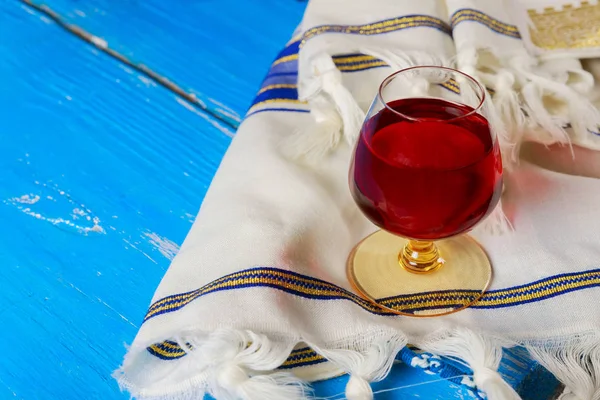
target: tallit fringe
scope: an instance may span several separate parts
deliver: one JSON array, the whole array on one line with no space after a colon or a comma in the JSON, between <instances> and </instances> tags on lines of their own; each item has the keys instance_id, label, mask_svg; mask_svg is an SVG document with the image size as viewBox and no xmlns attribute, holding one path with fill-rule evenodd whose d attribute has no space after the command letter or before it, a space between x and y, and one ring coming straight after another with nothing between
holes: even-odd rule
<instances>
[{"instance_id":1,"label":"tallit fringe","mask_svg":"<svg viewBox=\"0 0 600 400\"><path fill-rule=\"evenodd\" d=\"M309 103L311 115L313 120L310 124L284 139L281 145L283 153L289 158L309 164L317 164L344 139L353 147L357 139L366 115L348 89L343 85L341 72L337 68L330 55L326 53L321 53L314 57L310 64L312 70L311 79L299 83L299 98ZM364 48L358 50L365 54L380 58L394 70L398 70L417 65L443 65L442 60L437 56L421 52L412 52L392 51L385 49Z\"/></svg>"},{"instance_id":2,"label":"tallit fringe","mask_svg":"<svg viewBox=\"0 0 600 400\"><path fill-rule=\"evenodd\" d=\"M127 359L122 368L115 373L115 377L122 389L127 389L134 398L141 400L182 400L201 399L206 392L218 400L279 400L283 399L302 400L307 398L308 386L293 374L276 370L284 363L297 341L271 340L264 335L259 335L249 331L227 330L217 331L206 337L193 336L180 338L177 342L183 349L187 349L190 362L186 367L197 369L198 373L194 378L174 387L164 388L151 391L138 389L128 378L125 372L127 368Z\"/></svg>"},{"instance_id":3,"label":"tallit fringe","mask_svg":"<svg viewBox=\"0 0 600 400\"><path fill-rule=\"evenodd\" d=\"M449 61L443 59L436 55L420 51L409 51L391 50L383 48L371 48L363 48L359 49L360 52L380 59L386 63L393 71L392 73L409 67L422 65L423 66L446 66L450 64Z\"/></svg>"},{"instance_id":4,"label":"tallit fringe","mask_svg":"<svg viewBox=\"0 0 600 400\"><path fill-rule=\"evenodd\" d=\"M492 104L500 121L490 119L492 126L499 124L504 126L505 133L498 136L506 165L517 162L520 146L526 139L549 144L556 143L570 145L572 141L580 142L585 141L592 131L597 131L600 124L600 113L586 96L593 90L593 76L582 68L578 60L567 59L539 61L529 55L520 55L504 60L491 48L482 49L468 48L461 49L457 57L458 67L464 72L476 78L487 87L494 90ZM569 123L573 130L564 129Z\"/></svg>"},{"instance_id":5,"label":"tallit fringe","mask_svg":"<svg viewBox=\"0 0 600 400\"><path fill-rule=\"evenodd\" d=\"M436 334L415 344L422 349L437 355L453 358L457 361L466 363L473 372L473 381L477 388L485 393L488 400L521 400L520 396L501 376L497 371L502 357L502 348L512 345L509 342L486 336L465 328L457 328Z\"/></svg>"},{"instance_id":6,"label":"tallit fringe","mask_svg":"<svg viewBox=\"0 0 600 400\"><path fill-rule=\"evenodd\" d=\"M588 96L594 88L594 75L590 72L585 70L582 63L579 59L571 58L554 58L556 59L541 60L539 67L540 72L545 74L553 80L568 86L576 92Z\"/></svg>"},{"instance_id":7,"label":"tallit fringe","mask_svg":"<svg viewBox=\"0 0 600 400\"><path fill-rule=\"evenodd\" d=\"M490 127L495 133L498 139L503 158L505 168L509 170L518 162L519 147L522 137L526 121L515 85L516 78L512 72L506 68L500 67L492 51L485 49L465 48L460 50L456 57L457 67L463 72L477 80L486 88L486 99L482 112L490 123ZM494 94L493 98L487 89L494 89Z\"/></svg>"},{"instance_id":8,"label":"tallit fringe","mask_svg":"<svg viewBox=\"0 0 600 400\"><path fill-rule=\"evenodd\" d=\"M282 144L282 152L293 160L304 161L310 164L318 163L323 157L338 145L343 138L353 146L358 136L363 122L365 118L365 114L346 87L342 84L342 73L337 68L331 56L324 52L314 57L310 64L312 69L311 80L304 82L299 82L299 98L309 103L313 122L295 132L284 140Z\"/></svg>"},{"instance_id":9,"label":"tallit fringe","mask_svg":"<svg viewBox=\"0 0 600 400\"><path fill-rule=\"evenodd\" d=\"M332 105L327 97L324 95L312 100L311 105L311 111L312 119L310 123L301 129L297 130L289 136L283 139L281 146L281 150L284 155L290 159L312 166L318 165L329 152L337 147L342 138L341 128L343 123L338 113Z\"/></svg>"},{"instance_id":10,"label":"tallit fringe","mask_svg":"<svg viewBox=\"0 0 600 400\"><path fill-rule=\"evenodd\" d=\"M156 396L140 396L132 394L131 398L137 400L200 400L205 398L206 393L202 388L193 387L186 391L182 392L178 392L173 394L169 394Z\"/></svg>"},{"instance_id":11,"label":"tallit fringe","mask_svg":"<svg viewBox=\"0 0 600 400\"><path fill-rule=\"evenodd\" d=\"M172 386L149 390L140 390L130 381L127 358L123 367L114 374L121 388L128 390L136 400L197 400L208 394L219 400L302 400L313 398L307 384L290 372L277 371L301 339L289 340L273 339L247 331L228 330L217 331L210 335L190 336L178 338L179 345L188 352L186 363L178 368L197 368L198 374L192 378ZM498 372L504 349L519 344L464 328L457 327L436 332L424 338L412 338L410 342L429 354L425 357L401 358L412 366L433 374L445 361L438 357L446 357L466 366L472 371L472 375L465 374L461 382L473 392L490 400L520 400L520 396L502 377ZM369 382L380 381L387 376L399 353L407 344L407 337L397 329L368 332L351 342L322 345L306 340L301 340L328 360L336 370L350 374L345 392L347 400L372 400L374 396ZM600 331L589 334L552 342L518 343L526 347L531 357L557 377L567 388L561 400L600 400ZM143 376L144 371L136 371Z\"/></svg>"},{"instance_id":12,"label":"tallit fringe","mask_svg":"<svg viewBox=\"0 0 600 400\"><path fill-rule=\"evenodd\" d=\"M347 349L331 349L312 343L308 342L309 346L351 376L346 386L345 392L347 400L372 400L374 396L369 382L376 382L384 379L388 374L395 360L398 353L407 343L407 338L401 333L396 331L365 335L368 339L368 344L363 352ZM352 348L359 347L364 347L360 344L353 344Z\"/></svg>"},{"instance_id":13,"label":"tallit fringe","mask_svg":"<svg viewBox=\"0 0 600 400\"><path fill-rule=\"evenodd\" d=\"M600 333L595 332L590 334L584 335L554 343L546 344L531 344L526 346L531 356L554 375L559 381L565 385L566 389L560 400L595 400L600 399Z\"/></svg>"},{"instance_id":14,"label":"tallit fringe","mask_svg":"<svg viewBox=\"0 0 600 400\"><path fill-rule=\"evenodd\" d=\"M571 144L572 139L564 128L569 123L572 128L572 135L579 141L589 135L589 131L596 131L600 123L600 113L587 98L566 84L555 81L552 76L546 76L533 72L529 61L521 59L514 59L512 63L513 68L527 80L522 89L522 93L528 117L537 125L550 134L550 138L539 138L548 144L553 143Z\"/></svg>"},{"instance_id":15,"label":"tallit fringe","mask_svg":"<svg viewBox=\"0 0 600 400\"><path fill-rule=\"evenodd\" d=\"M283 364L298 341L273 341L265 336L246 331L220 330L207 337L185 337L177 340L178 344L188 352L189 363L181 367L194 368L198 369L198 374L194 379L179 384L175 387L162 387L156 391L138 390L125 373L127 369L127 361L114 375L122 389L128 390L135 399L142 400L197 400L208 394L219 400L302 400L311 398L307 384L290 372L271 372ZM346 387L346 399L351 400L372 400L374 396L369 382L380 381L387 376L399 352L407 343L407 337L395 330L384 332L371 332L365 335L363 340L342 343L338 349L336 345L323 346L304 340L313 349L342 371L351 375ZM351 350L350 347L364 349L361 351Z\"/></svg>"}]
</instances>

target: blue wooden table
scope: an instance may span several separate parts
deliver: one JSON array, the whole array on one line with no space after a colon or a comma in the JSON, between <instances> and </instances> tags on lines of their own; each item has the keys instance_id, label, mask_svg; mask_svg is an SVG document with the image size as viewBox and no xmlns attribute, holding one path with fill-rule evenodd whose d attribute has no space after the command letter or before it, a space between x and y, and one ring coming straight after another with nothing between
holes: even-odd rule
<instances>
[{"instance_id":1,"label":"blue wooden table","mask_svg":"<svg viewBox=\"0 0 600 400\"><path fill-rule=\"evenodd\" d=\"M70 24L94 34L97 48L64 29L46 12L16 0L0 0L0 113L0 304L0 339L4 344L0 375L0 399L116 399L129 397L120 392L110 373L120 365L127 344L132 341L155 289L187 233L215 171L271 61L300 20L305 4L292 0L197 0L193 1L129 0L46 0L45 5ZM408 386L377 398L463 398L463 389L406 366L398 366L386 387ZM105 46L175 83L186 95L160 85L148 75L101 50ZM321 396L342 393L344 377L316 386Z\"/></svg>"}]
</instances>

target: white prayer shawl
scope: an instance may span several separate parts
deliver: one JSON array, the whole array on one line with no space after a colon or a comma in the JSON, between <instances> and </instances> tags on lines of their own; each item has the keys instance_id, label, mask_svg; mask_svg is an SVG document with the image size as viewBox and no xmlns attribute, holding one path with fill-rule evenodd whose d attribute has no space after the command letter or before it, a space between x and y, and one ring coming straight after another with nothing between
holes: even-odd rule
<instances>
[{"instance_id":1,"label":"white prayer shawl","mask_svg":"<svg viewBox=\"0 0 600 400\"><path fill-rule=\"evenodd\" d=\"M382 79L402 64L428 52L443 64L451 55L448 18L460 2L412 1L377 2L312 0L299 33L279 55L217 172L191 231L155 293L147 315L116 376L120 384L137 398L163 400L200 398L206 392L220 399L302 399L309 396L303 383L347 373L351 375L345 395L351 400L372 398L369 382L384 379L396 358L427 371L451 369L438 355L460 359L472 369L472 377L461 382L472 386L475 397L485 393L490 400L519 398L496 372L504 347L520 344L529 347L531 354L566 384L574 400L596 399L600 394L600 313L594 305L600 303L600 208L600 165L597 152L574 147L575 162L567 149L547 151L542 147L526 147L528 157L545 167L524 161L507 176L509 189L502 200L515 231L495 236L480 230L473 232L488 252L495 269L491 289L473 307L449 316L423 319L389 315L351 292L345 273L346 258L355 244L376 229L360 212L348 192L347 181L352 139L342 141L340 131L351 118L339 115L348 110L364 112ZM301 144L302 128L324 123L330 128L318 131L332 139L319 142L330 147L317 153L310 167L290 159L290 143ZM434 298L392 299L418 310L461 304L461 291L450 291ZM481 10L489 1L470 2L471 8ZM327 66L328 56L337 69L305 69ZM298 89L310 101L308 105L298 98ZM408 342L430 353L414 352ZM299 51L300 81L296 87Z\"/></svg>"}]
</instances>

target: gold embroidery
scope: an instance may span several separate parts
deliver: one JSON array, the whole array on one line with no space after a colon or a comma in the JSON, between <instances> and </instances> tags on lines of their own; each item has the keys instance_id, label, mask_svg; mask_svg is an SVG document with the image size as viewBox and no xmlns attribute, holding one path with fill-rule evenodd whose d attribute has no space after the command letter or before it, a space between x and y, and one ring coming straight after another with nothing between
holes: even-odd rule
<instances>
[{"instance_id":1,"label":"gold embroidery","mask_svg":"<svg viewBox=\"0 0 600 400\"><path fill-rule=\"evenodd\" d=\"M258 108L264 105L277 103L281 103L296 104L302 105L309 104L305 101L294 99L276 98L274 99L270 99L262 101L253 105L248 112L249 113L253 112Z\"/></svg>"},{"instance_id":2,"label":"gold embroidery","mask_svg":"<svg viewBox=\"0 0 600 400\"><path fill-rule=\"evenodd\" d=\"M368 55L353 55L351 56L335 56L333 57L336 64L344 64L361 62L374 61L380 61L380 60L372 56Z\"/></svg>"},{"instance_id":3,"label":"gold embroidery","mask_svg":"<svg viewBox=\"0 0 600 400\"><path fill-rule=\"evenodd\" d=\"M338 69L343 72L352 71L356 71L363 70L376 67L380 67L387 66L386 62L380 61L374 61L369 63L354 65L340 65L339 64Z\"/></svg>"},{"instance_id":4,"label":"gold embroidery","mask_svg":"<svg viewBox=\"0 0 600 400\"><path fill-rule=\"evenodd\" d=\"M442 86L451 91L455 93L460 94L460 89L456 81L452 78L451 79L447 81L440 84Z\"/></svg>"},{"instance_id":5,"label":"gold embroidery","mask_svg":"<svg viewBox=\"0 0 600 400\"><path fill-rule=\"evenodd\" d=\"M547 8L540 13L535 10L529 10L528 13L536 29L530 28L531 42L536 46L543 49L552 50L569 49L600 48L600 3L595 4L591 4L587 1L582 1L580 7L569 6L565 5L562 10L549 9Z\"/></svg>"},{"instance_id":6,"label":"gold embroidery","mask_svg":"<svg viewBox=\"0 0 600 400\"><path fill-rule=\"evenodd\" d=\"M310 357L308 357L298 360L288 360L284 362L281 366L284 367L288 367L288 368L296 365L303 364L311 363L317 361L325 360L326 359L322 356L321 356L317 354Z\"/></svg>"},{"instance_id":7,"label":"gold embroidery","mask_svg":"<svg viewBox=\"0 0 600 400\"><path fill-rule=\"evenodd\" d=\"M457 25L461 22L468 21L481 23L494 31L515 38L521 38L518 29L515 25L508 24L494 18L480 11L471 9L461 9L454 13L451 18L451 25L453 29Z\"/></svg>"},{"instance_id":8,"label":"gold embroidery","mask_svg":"<svg viewBox=\"0 0 600 400\"><path fill-rule=\"evenodd\" d=\"M276 89L296 89L298 85L294 84L272 84L274 85L269 85L262 88L257 94L261 94L269 90Z\"/></svg>"},{"instance_id":9,"label":"gold embroidery","mask_svg":"<svg viewBox=\"0 0 600 400\"><path fill-rule=\"evenodd\" d=\"M181 350L181 348L177 343L173 343L166 341L160 344L163 345L161 346L168 348L176 350Z\"/></svg>"},{"instance_id":10,"label":"gold embroidery","mask_svg":"<svg viewBox=\"0 0 600 400\"><path fill-rule=\"evenodd\" d=\"M167 351L160 347L165 345L168 343L164 342L158 345L154 345L150 346L150 348L153 352L157 353L164 358L178 358L182 357L186 355L186 352L177 345L174 345L177 347L171 347L174 349L179 349L178 351L172 352Z\"/></svg>"},{"instance_id":11,"label":"gold embroidery","mask_svg":"<svg viewBox=\"0 0 600 400\"><path fill-rule=\"evenodd\" d=\"M434 27L446 33L450 34L450 27L443 21L437 18L424 15L414 15L395 18L364 25L328 25L318 26L310 29L304 33L300 46L301 48L306 41L318 35L325 33L343 33L348 34L371 35L381 34L413 27Z\"/></svg>"},{"instance_id":12,"label":"gold embroidery","mask_svg":"<svg viewBox=\"0 0 600 400\"><path fill-rule=\"evenodd\" d=\"M292 351L290 355L286 361L280 366L284 368L288 368L300 365L304 365L308 363L313 363L317 361L326 361L324 357L318 354L310 348L303 348L305 349L296 350Z\"/></svg>"},{"instance_id":13,"label":"gold embroidery","mask_svg":"<svg viewBox=\"0 0 600 400\"><path fill-rule=\"evenodd\" d=\"M380 308L361 298L333 284L310 277L293 274L287 271L270 268L256 268L225 276L194 291L179 295L170 296L158 301L151 306L145 320L162 313L174 311L202 296L211 292L221 290L229 290L252 286L266 286L288 291L308 298L347 299L373 313L386 314ZM559 275L521 286L488 292L473 307L491 308L511 306L537 301L572 291L600 285L600 269L578 273ZM422 293L396 298L381 299L381 303L392 308L405 311L432 308L440 308L451 305L464 304L466 298L473 294L469 291L456 290L445 293ZM158 348L164 352L177 351L179 347L169 344Z\"/></svg>"},{"instance_id":14,"label":"gold embroidery","mask_svg":"<svg viewBox=\"0 0 600 400\"><path fill-rule=\"evenodd\" d=\"M271 65L273 66L278 65L278 64L290 61L293 61L298 59L298 54L293 54L291 55L285 56L278 59Z\"/></svg>"}]
</instances>

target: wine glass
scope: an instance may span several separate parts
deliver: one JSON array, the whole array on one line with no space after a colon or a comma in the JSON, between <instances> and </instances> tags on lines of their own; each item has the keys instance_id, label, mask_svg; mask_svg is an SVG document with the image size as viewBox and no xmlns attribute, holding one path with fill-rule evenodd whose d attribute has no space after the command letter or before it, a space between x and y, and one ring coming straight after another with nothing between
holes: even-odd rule
<instances>
[{"instance_id":1,"label":"wine glass","mask_svg":"<svg viewBox=\"0 0 600 400\"><path fill-rule=\"evenodd\" d=\"M492 275L491 264L484 250L473 238L464 234L485 218L499 202L502 186L502 162L496 136L481 111L485 101L485 90L475 79L457 70L435 66L418 66L401 70L387 77L381 85L363 124L351 164L349 178L353 198L366 217L381 229L361 241L350 254L347 267L350 283L361 296L389 312L417 316L430 316L448 314L466 308L481 297L489 285Z\"/></svg>"}]
</instances>

